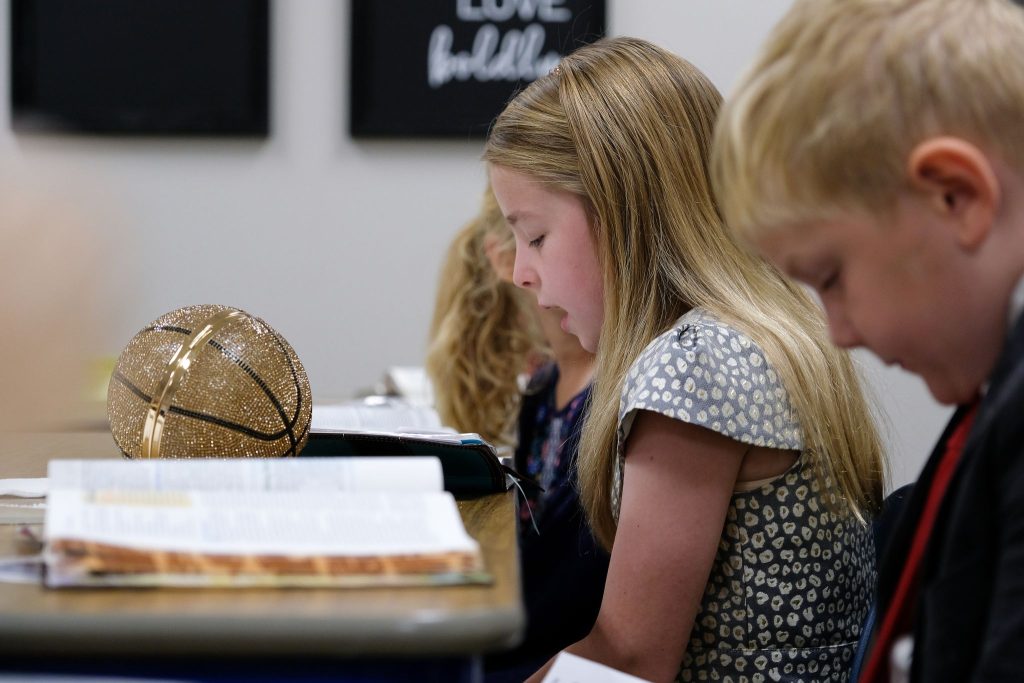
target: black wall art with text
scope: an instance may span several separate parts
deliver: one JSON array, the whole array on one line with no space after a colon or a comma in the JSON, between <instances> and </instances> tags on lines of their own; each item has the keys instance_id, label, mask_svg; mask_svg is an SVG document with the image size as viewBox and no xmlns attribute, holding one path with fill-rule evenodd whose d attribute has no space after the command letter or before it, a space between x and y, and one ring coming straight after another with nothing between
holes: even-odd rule
<instances>
[{"instance_id":1,"label":"black wall art with text","mask_svg":"<svg viewBox=\"0 0 1024 683\"><path fill-rule=\"evenodd\" d=\"M10 0L11 101L13 126L20 131L51 131L111 135L192 135L266 137L269 133L269 83L270 33L269 0L109 0L85 2L78 0Z\"/></svg>"},{"instance_id":2,"label":"black wall art with text","mask_svg":"<svg viewBox=\"0 0 1024 683\"><path fill-rule=\"evenodd\" d=\"M481 137L513 93L532 80L549 72L566 53L603 36L605 25L605 0L355 0L351 0L351 52L350 129L353 136L426 137L440 136L470 138Z\"/></svg>"}]
</instances>

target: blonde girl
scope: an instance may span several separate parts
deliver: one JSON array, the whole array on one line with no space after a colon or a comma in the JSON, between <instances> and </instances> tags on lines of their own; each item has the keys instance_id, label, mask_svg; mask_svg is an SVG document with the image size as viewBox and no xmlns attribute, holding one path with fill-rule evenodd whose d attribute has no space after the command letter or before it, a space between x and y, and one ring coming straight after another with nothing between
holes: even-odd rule
<instances>
[{"instance_id":1,"label":"blonde girl","mask_svg":"<svg viewBox=\"0 0 1024 683\"><path fill-rule=\"evenodd\" d=\"M581 48L515 98L495 122L485 149L495 196L516 237L515 284L535 292L541 305L565 310L561 325L597 355L596 381L579 455L580 494L596 536L613 552L602 607L592 632L567 650L650 680L845 680L874 584L874 549L867 521L879 505L884 485L880 443L850 358L830 345L821 311L802 290L786 281L775 269L743 249L725 228L710 188L707 158L721 97L705 76L688 62L645 41L618 37Z\"/></svg>"}]
</instances>

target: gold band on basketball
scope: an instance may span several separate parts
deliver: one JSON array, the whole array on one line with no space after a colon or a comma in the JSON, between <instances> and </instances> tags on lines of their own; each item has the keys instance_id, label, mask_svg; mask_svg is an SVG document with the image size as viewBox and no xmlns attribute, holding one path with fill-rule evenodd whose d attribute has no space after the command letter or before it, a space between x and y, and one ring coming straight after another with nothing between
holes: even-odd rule
<instances>
[{"instance_id":1,"label":"gold band on basketball","mask_svg":"<svg viewBox=\"0 0 1024 683\"><path fill-rule=\"evenodd\" d=\"M112 435L124 455L130 458L277 457L298 455L308 440L312 401L308 378L298 357L287 341L263 320L236 308L216 305L184 307L163 315L134 336L119 357L108 387L107 409Z\"/></svg>"},{"instance_id":2,"label":"gold band on basketball","mask_svg":"<svg viewBox=\"0 0 1024 683\"><path fill-rule=\"evenodd\" d=\"M187 343L180 346L178 351L168 364L166 377L157 395L154 395L147 412L141 447L141 458L160 458L160 443L166 418L166 412L183 377L188 371L195 348L205 343L230 320L245 315L237 310L225 310L216 314L206 321Z\"/></svg>"}]
</instances>

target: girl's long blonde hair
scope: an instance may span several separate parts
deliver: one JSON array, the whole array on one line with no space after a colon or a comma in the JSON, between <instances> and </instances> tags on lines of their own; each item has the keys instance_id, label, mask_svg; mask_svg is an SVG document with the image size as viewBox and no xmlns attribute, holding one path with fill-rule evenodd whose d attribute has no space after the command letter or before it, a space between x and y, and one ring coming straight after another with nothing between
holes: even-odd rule
<instances>
[{"instance_id":1,"label":"girl's long blonde hair","mask_svg":"<svg viewBox=\"0 0 1024 683\"><path fill-rule=\"evenodd\" d=\"M822 490L836 510L863 518L878 507L882 496L884 473L880 441L850 356L830 345L823 313L808 295L769 264L744 249L725 228L711 188L708 166L713 129L722 98L707 78L692 64L650 43L632 38L613 38L584 47L565 58L552 73L536 81L513 99L493 125L483 158L582 197L589 211L604 277L604 323L600 335L596 379L578 461L581 497L597 537L610 548L616 531L610 499L616 453L619 395L628 368L651 341L691 308L700 306L749 335L762 349L783 382L803 429L807 452Z\"/></svg>"},{"instance_id":2,"label":"girl's long blonde hair","mask_svg":"<svg viewBox=\"0 0 1024 683\"><path fill-rule=\"evenodd\" d=\"M425 366L434 387L435 405L443 423L461 431L475 432L497 446L514 446L520 394L518 379L528 368L529 359L544 349L531 295L500 279L490 263L485 248L489 235L499 251L514 249L510 232L489 187L484 195L479 213L460 230L450 246L440 275Z\"/></svg>"}]
</instances>

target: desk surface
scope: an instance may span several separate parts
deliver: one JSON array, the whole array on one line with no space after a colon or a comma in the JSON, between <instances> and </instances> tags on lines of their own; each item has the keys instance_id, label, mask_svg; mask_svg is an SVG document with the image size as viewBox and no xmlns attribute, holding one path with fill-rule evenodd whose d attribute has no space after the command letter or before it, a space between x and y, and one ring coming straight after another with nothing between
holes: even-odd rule
<instances>
[{"instance_id":1,"label":"desk surface","mask_svg":"<svg viewBox=\"0 0 1024 683\"><path fill-rule=\"evenodd\" d=\"M456 655L500 649L516 644L525 622L520 598L513 493L506 493L458 503L467 531L480 542L487 568L495 579L493 585L419 588L325 589L48 589L32 585L0 584L0 652L27 654L40 651L50 654L182 653L227 655L233 653L347 655ZM39 434L0 434L0 478L45 476L46 462L53 457L80 458L121 457L108 432L66 432ZM0 525L0 557L16 554L15 525Z\"/></svg>"}]
</instances>

